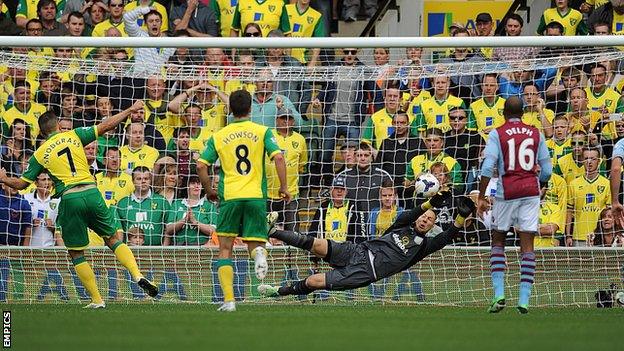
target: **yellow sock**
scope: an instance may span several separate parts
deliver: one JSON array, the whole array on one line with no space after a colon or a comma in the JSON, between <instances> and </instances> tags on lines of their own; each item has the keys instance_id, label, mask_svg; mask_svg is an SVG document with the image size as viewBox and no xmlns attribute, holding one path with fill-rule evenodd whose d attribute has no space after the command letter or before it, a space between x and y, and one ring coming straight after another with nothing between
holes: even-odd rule
<instances>
[{"instance_id":1,"label":"yellow sock","mask_svg":"<svg viewBox=\"0 0 624 351\"><path fill-rule=\"evenodd\" d=\"M91 297L92 303L102 303L103 301L98 289L95 275L91 267L86 261L84 257L82 257L73 260L75 270L80 280L87 291Z\"/></svg>"},{"instance_id":2,"label":"yellow sock","mask_svg":"<svg viewBox=\"0 0 624 351\"><path fill-rule=\"evenodd\" d=\"M217 261L218 269L218 277L221 288L223 292L224 298L224 302L235 301L234 297L233 284L234 275L232 263L232 259L220 259Z\"/></svg>"},{"instance_id":3,"label":"yellow sock","mask_svg":"<svg viewBox=\"0 0 624 351\"><path fill-rule=\"evenodd\" d=\"M127 245L120 241L119 241L110 249L112 249L117 259L130 273L132 277L135 282L144 276L140 272L134 256L132 252Z\"/></svg>"}]
</instances>

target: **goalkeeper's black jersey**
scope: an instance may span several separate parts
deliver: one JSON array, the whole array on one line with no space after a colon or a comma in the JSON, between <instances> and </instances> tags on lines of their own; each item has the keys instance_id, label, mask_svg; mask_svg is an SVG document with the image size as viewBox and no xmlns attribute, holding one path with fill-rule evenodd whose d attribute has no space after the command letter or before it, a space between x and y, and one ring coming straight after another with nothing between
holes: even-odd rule
<instances>
[{"instance_id":1,"label":"goalkeeper's black jersey","mask_svg":"<svg viewBox=\"0 0 624 351\"><path fill-rule=\"evenodd\" d=\"M361 243L374 255L374 268L377 279L381 279L400 272L410 267L432 253L451 243L453 238L459 230L453 225L447 230L435 237L427 237L423 234L418 232L413 229L413 223L418 217L424 213L423 209L417 208L412 210L403 212L386 232L381 237Z\"/></svg>"}]
</instances>

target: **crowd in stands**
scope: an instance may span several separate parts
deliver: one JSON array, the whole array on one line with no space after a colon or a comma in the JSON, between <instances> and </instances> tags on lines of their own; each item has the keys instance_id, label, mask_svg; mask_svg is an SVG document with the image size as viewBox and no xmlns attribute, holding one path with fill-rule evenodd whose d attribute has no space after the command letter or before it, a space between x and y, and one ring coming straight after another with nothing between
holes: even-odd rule
<instances>
[{"instance_id":1,"label":"crowd in stands","mask_svg":"<svg viewBox=\"0 0 624 351\"><path fill-rule=\"evenodd\" d=\"M611 216L608 173L613 145L624 136L624 81L618 81L620 61L535 69L523 67L514 72L445 75L423 78L415 74L424 62L472 64L487 61L508 61L565 56L571 49L551 47L457 48L431 54L420 48L407 48L403 59L392 63L387 47L373 50L373 66L361 62L359 48L342 48L330 53L317 49L226 49L148 48L122 49L66 48L12 48L6 50L28 56L45 68L46 58L91 60L111 64L132 64L132 76L123 76L115 69L89 74L12 66L0 67L0 115L2 123L1 167L19 177L40 140L37 118L48 109L56 113L64 130L93 125L142 99L145 109L132 114L127 123L84 148L98 188L118 220L123 239L131 245L218 245L215 229L218 205L205 199L194 165L210 136L228 123L228 94L242 88L253 94L251 121L270 127L286 157L289 189L295 200L286 204L279 196L275 169L267 163L268 209L279 212L283 227L334 240L359 242L383 234L399 213L421 200L414 197L414 183L420 173L429 172L454 193L475 195L482 151L490 131L503 124L502 107L506 98L519 95L525 103L524 122L540 129L546 137L556 173L543 191L537 247L568 246L624 246L622 232ZM77 36L192 37L218 36L267 37L328 37L329 20L339 16L321 1L295 0L176 0L169 2L109 0L84 1L20 0L14 19L6 10L0 24L1 34L30 36L51 35ZM63 245L54 223L58 207L50 177L43 173L22 196L4 185L0 195L0 245L48 246ZM538 35L614 35L624 31L624 0L586 1L573 10L566 0L556 0L556 7L545 11L538 29ZM482 13L475 17L475 29L454 22L449 29L450 36L490 36L496 31L491 14ZM320 82L288 79L288 71L322 65L335 66L338 79ZM456 245L489 245L489 217L474 222ZM361 8L369 18L376 10L376 1L342 1L342 19L356 20ZM502 21L505 36L525 35L523 18L513 13ZM452 225L454 202L450 202L438 210L434 233ZM188 66L200 67L198 76L181 80L164 80L163 70L178 70ZM351 79L358 71L375 72L377 79ZM494 180L487 191L492 202L497 189ZM619 48L602 48L595 53L610 52ZM94 234L92 245L102 245ZM389 79L397 74L404 79Z\"/></svg>"}]
</instances>

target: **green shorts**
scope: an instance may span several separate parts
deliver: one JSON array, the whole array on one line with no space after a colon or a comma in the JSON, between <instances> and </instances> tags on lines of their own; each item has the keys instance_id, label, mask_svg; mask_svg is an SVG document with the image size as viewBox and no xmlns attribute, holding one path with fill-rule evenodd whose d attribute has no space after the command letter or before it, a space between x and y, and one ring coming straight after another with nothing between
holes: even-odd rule
<instances>
[{"instance_id":1,"label":"green shorts","mask_svg":"<svg viewBox=\"0 0 624 351\"><path fill-rule=\"evenodd\" d=\"M96 187L95 188L68 194L61 196L58 213L57 222L61 230L62 237L67 248L73 250L82 250L88 247L89 241L87 230L88 228L92 229L95 233L104 238L114 236L118 227L115 223L115 219L111 210L107 207L101 194Z\"/></svg>"},{"instance_id":2,"label":"green shorts","mask_svg":"<svg viewBox=\"0 0 624 351\"><path fill-rule=\"evenodd\" d=\"M218 236L231 237L240 237L245 241L250 241L267 242L268 236L268 229L266 219L266 200L256 199L248 200L224 201L220 203L218 220L216 230Z\"/></svg>"}]
</instances>

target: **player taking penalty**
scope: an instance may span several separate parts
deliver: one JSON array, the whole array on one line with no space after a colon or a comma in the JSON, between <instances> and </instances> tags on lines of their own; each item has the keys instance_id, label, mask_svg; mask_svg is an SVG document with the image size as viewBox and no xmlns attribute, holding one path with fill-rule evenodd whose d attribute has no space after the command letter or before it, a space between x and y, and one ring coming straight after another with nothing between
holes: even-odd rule
<instances>
[{"instance_id":1,"label":"player taking penalty","mask_svg":"<svg viewBox=\"0 0 624 351\"><path fill-rule=\"evenodd\" d=\"M113 215L96 187L95 181L89 170L89 166L84 150L85 146L126 120L131 113L143 109L143 102L138 101L129 108L93 127L78 128L65 132L61 132L57 117L51 112L47 112L40 116L38 121L42 136L46 138L30 159L27 168L21 178L7 177L5 169L0 169L0 182L19 190L25 189L46 169L54 181L55 197L60 197L59 209L57 222L61 229L62 237L73 263L77 275L91 297L91 303L84 308L104 308L105 304L98 290L96 278L92 269L85 259L84 250L89 244L87 229L90 228L103 238L106 244L114 253L117 259L130 273L133 279L149 296L154 297L159 293L156 286L143 277L138 268L134 255L126 244L116 238L116 230Z\"/></svg>"},{"instance_id":2,"label":"player taking penalty","mask_svg":"<svg viewBox=\"0 0 624 351\"><path fill-rule=\"evenodd\" d=\"M482 219L484 212L488 210L489 203L485 196L486 189L496 166L499 175L492 217L492 242L490 263L494 297L488 312L497 313L505 307L504 278L506 263L504 250L506 234L512 227L516 229L520 238L521 260L518 311L523 314L528 312L529 301L533 284L536 264L533 244L534 236L538 231L538 220L540 212L540 189L546 187L552 172L552 162L544 138L537 128L524 124L521 120L523 113L523 103L518 97L512 97L505 101L503 113L506 121L503 125L490 132L486 146L479 188L478 214Z\"/></svg>"},{"instance_id":3,"label":"player taking penalty","mask_svg":"<svg viewBox=\"0 0 624 351\"><path fill-rule=\"evenodd\" d=\"M442 206L452 195L448 190L435 195L418 207L402 213L381 237L369 240L359 244L348 242L337 242L326 239L320 239L290 231L271 229L269 236L280 240L289 245L309 251L330 264L334 269L327 272L314 274L289 286L280 287L263 284L257 287L260 294L269 297L292 295L304 295L320 289L335 290L348 290L367 286L374 282L391 276L407 269L431 254L441 249L452 241L464 227L465 221L475 211L475 205L469 198L461 196L457 201L457 216L453 224L449 229L434 237L425 236L435 224L436 216L432 209Z\"/></svg>"},{"instance_id":4,"label":"player taking penalty","mask_svg":"<svg viewBox=\"0 0 624 351\"><path fill-rule=\"evenodd\" d=\"M216 229L219 238L218 277L224 296L224 304L217 310L227 312L236 311L233 288L233 273L232 251L234 240L238 235L247 243L250 255L254 259L256 276L262 281L268 272L267 253L264 245L267 241L268 232L266 215L267 199L267 181L264 168L266 154L275 162L280 185L279 194L287 203L292 198L288 191L285 159L270 129L250 121L251 97L247 91L241 90L232 93L229 99L230 110L234 117L233 122L214 134L208 141L204 150L197 163L197 171L208 198L212 201L219 201L219 216ZM211 185L211 166L219 159L221 164L218 191L214 190Z\"/></svg>"}]
</instances>

